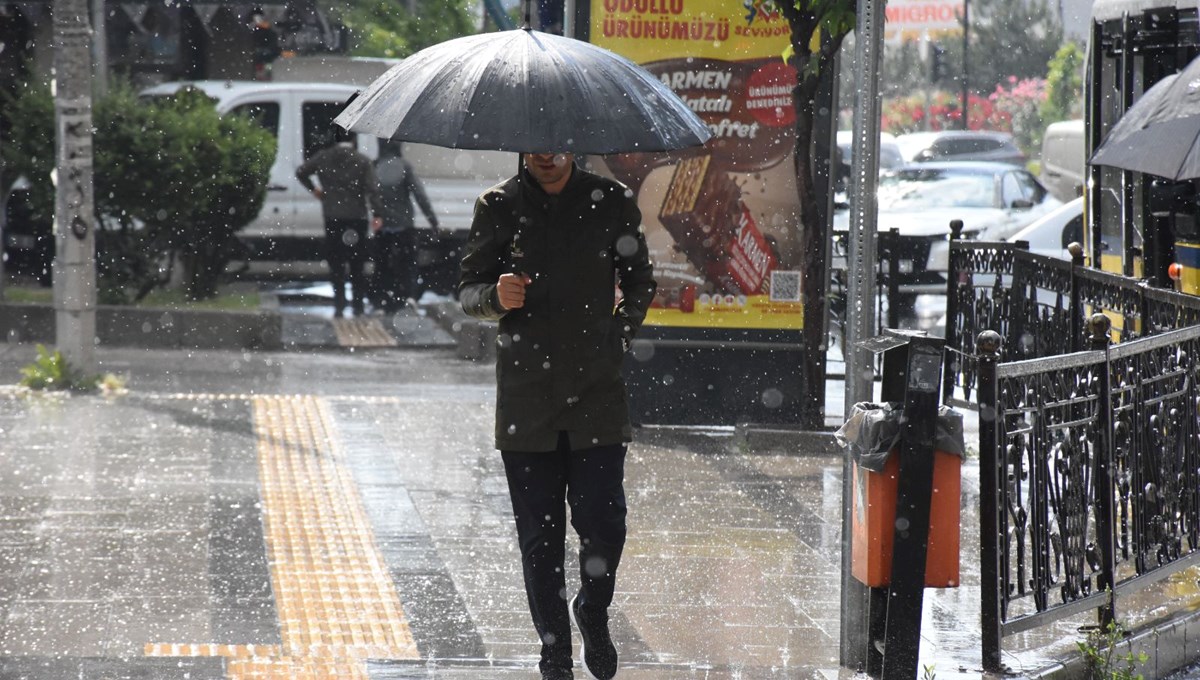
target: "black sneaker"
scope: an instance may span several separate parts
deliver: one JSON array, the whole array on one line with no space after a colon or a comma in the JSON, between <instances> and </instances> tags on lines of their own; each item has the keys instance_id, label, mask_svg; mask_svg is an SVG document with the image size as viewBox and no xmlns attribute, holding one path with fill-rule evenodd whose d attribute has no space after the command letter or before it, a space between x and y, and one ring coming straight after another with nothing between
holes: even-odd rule
<instances>
[{"instance_id":1,"label":"black sneaker","mask_svg":"<svg viewBox=\"0 0 1200 680\"><path fill-rule=\"evenodd\" d=\"M551 669L542 670L541 673L542 680L574 680L574 676L571 669L562 669L555 668Z\"/></svg>"},{"instance_id":2,"label":"black sneaker","mask_svg":"<svg viewBox=\"0 0 1200 680\"><path fill-rule=\"evenodd\" d=\"M582 642L580 650L584 668L590 677L596 680L609 680L617 674L618 656L609 632L607 611L593 612L586 610L576 594L569 606L570 619L580 632Z\"/></svg>"}]
</instances>

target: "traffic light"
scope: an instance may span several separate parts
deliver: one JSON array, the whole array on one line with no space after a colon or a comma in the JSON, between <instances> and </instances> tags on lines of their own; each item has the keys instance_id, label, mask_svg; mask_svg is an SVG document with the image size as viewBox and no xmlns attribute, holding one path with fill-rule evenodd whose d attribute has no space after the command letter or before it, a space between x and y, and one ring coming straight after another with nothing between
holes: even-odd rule
<instances>
[{"instance_id":1,"label":"traffic light","mask_svg":"<svg viewBox=\"0 0 1200 680\"><path fill-rule=\"evenodd\" d=\"M930 78L932 83L937 83L943 80L946 76L945 49L939 45L933 43L930 55Z\"/></svg>"}]
</instances>

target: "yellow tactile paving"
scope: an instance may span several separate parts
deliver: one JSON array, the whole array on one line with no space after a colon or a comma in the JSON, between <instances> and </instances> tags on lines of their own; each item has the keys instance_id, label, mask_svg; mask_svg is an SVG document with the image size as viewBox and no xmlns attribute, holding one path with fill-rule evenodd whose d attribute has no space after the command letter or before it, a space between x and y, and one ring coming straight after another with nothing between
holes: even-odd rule
<instances>
[{"instance_id":1,"label":"yellow tactile paving","mask_svg":"<svg viewBox=\"0 0 1200 680\"><path fill-rule=\"evenodd\" d=\"M379 319L375 318L360 318L348 319L342 318L333 320L333 326L340 346L351 347L386 347L399 345L397 340L385 330Z\"/></svg>"},{"instance_id":2,"label":"yellow tactile paving","mask_svg":"<svg viewBox=\"0 0 1200 680\"><path fill-rule=\"evenodd\" d=\"M148 656L220 656L228 658L227 673L230 680L367 680L366 659L417 659L418 653L394 585L373 540L373 534L349 471L340 462L332 422L325 402L317 397L253 397L267 551L282 641L282 645L147 644L144 651Z\"/></svg>"}]
</instances>

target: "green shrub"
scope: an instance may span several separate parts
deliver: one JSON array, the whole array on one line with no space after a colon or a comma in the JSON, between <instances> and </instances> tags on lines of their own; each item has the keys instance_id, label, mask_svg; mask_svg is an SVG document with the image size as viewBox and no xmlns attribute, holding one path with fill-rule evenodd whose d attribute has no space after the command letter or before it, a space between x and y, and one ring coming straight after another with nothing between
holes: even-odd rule
<instances>
[{"instance_id":1,"label":"green shrub","mask_svg":"<svg viewBox=\"0 0 1200 680\"><path fill-rule=\"evenodd\" d=\"M97 376L87 376L72 367L58 349L52 352L40 343L37 347L38 357L33 363L21 369L22 377L19 384L34 390L67 390L81 392L89 392L97 389L103 377Z\"/></svg>"},{"instance_id":2,"label":"green shrub","mask_svg":"<svg viewBox=\"0 0 1200 680\"><path fill-rule=\"evenodd\" d=\"M97 262L101 302L117 303L140 299L169 280L174 266L182 266L185 295L190 299L206 299L215 295L220 275L239 249L234 234L251 221L261 209L275 149L275 138L248 117L219 117L211 100L197 90L185 90L172 97L143 101L128 87L117 87L95 104L93 116L95 209L97 214ZM13 140L1 148L13 176L23 174L31 180L35 214L53 215L54 195L48 178L55 162L53 101L46 86L34 86L13 102L10 115L14 126Z\"/></svg>"},{"instance_id":3,"label":"green shrub","mask_svg":"<svg viewBox=\"0 0 1200 680\"><path fill-rule=\"evenodd\" d=\"M1126 632L1122 626L1114 622L1103 629L1098 628L1089 632L1085 641L1076 642L1077 646L1084 658L1087 676L1091 680L1143 680L1142 674L1136 672L1136 665L1147 661L1148 657L1144 652L1136 655L1131 651L1119 655L1116 650L1117 646L1126 638Z\"/></svg>"}]
</instances>

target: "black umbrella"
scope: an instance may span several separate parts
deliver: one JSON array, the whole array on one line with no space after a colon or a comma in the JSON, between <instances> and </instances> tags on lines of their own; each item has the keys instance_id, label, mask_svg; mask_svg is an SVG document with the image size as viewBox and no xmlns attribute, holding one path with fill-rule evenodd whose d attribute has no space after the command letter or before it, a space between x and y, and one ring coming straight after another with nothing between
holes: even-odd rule
<instances>
[{"instance_id":1,"label":"black umbrella","mask_svg":"<svg viewBox=\"0 0 1200 680\"><path fill-rule=\"evenodd\" d=\"M335 119L335 123L349 130L379 137L456 148L542 153L567 152L586 154L669 150L701 145L712 136L708 128L679 97L644 69L621 56L585 42L523 28L454 39L417 52L378 78Z\"/></svg>"},{"instance_id":2,"label":"black umbrella","mask_svg":"<svg viewBox=\"0 0 1200 680\"><path fill-rule=\"evenodd\" d=\"M1151 174L1175 180L1200 178L1200 58L1188 64L1180 73L1165 77L1144 93L1120 119L1094 154L1091 163Z\"/></svg>"}]
</instances>

